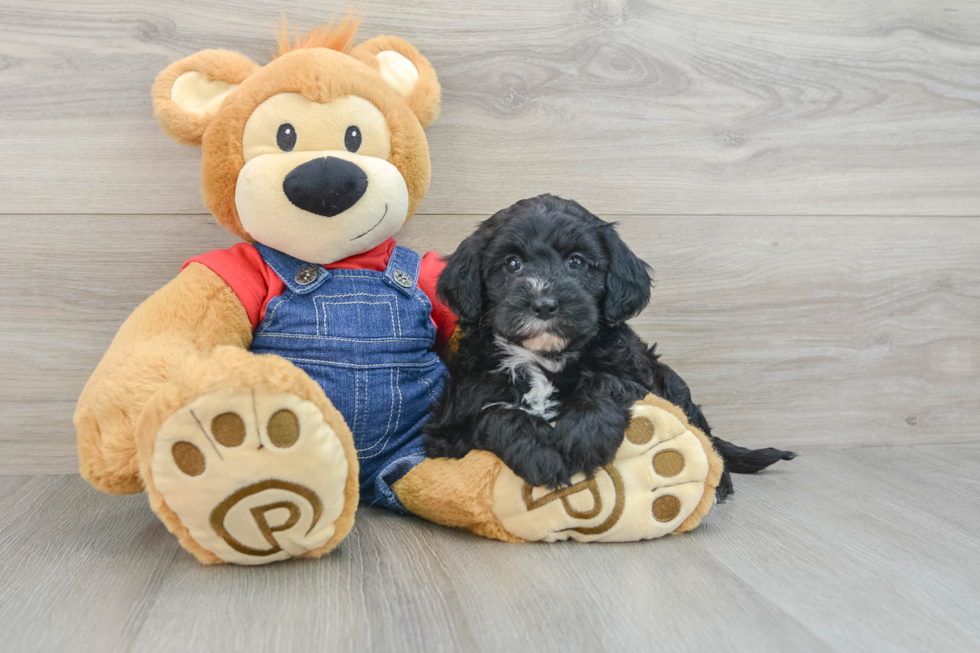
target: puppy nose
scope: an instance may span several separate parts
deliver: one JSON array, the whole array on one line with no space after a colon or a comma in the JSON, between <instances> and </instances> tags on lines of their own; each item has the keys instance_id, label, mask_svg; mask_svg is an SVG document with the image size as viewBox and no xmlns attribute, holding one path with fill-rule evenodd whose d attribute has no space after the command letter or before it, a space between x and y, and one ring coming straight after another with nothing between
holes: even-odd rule
<instances>
[{"instance_id":1,"label":"puppy nose","mask_svg":"<svg viewBox=\"0 0 980 653\"><path fill-rule=\"evenodd\" d=\"M368 183L367 175L360 167L349 161L337 157L330 156L311 160L296 167L286 175L283 184L283 191L292 204L303 210L326 217L333 217L352 207L365 193Z\"/></svg>"},{"instance_id":2,"label":"puppy nose","mask_svg":"<svg viewBox=\"0 0 980 653\"><path fill-rule=\"evenodd\" d=\"M536 316L541 319L550 319L558 307L558 303L554 298L548 297L534 299L532 302L532 309Z\"/></svg>"}]
</instances>

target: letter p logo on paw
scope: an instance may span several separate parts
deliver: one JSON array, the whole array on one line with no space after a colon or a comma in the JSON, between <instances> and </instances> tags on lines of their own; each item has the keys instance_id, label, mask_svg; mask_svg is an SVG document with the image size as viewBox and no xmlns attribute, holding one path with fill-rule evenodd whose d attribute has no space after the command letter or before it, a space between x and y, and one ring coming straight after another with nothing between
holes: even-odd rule
<instances>
[{"instance_id":1,"label":"letter p logo on paw","mask_svg":"<svg viewBox=\"0 0 980 653\"><path fill-rule=\"evenodd\" d=\"M348 467L340 439L314 404L289 394L275 394L244 390L223 390L201 397L170 415L158 432L152 460L153 484L196 542L226 562L241 564L261 564L295 557L323 546L336 532L335 523L343 511Z\"/></svg>"},{"instance_id":2,"label":"letter p logo on paw","mask_svg":"<svg viewBox=\"0 0 980 653\"><path fill-rule=\"evenodd\" d=\"M284 549L295 549L296 540L307 536L318 523L322 514L322 504L319 498L312 490L296 483L278 480L266 480L243 488L231 494L212 511L210 518L212 529L234 550L250 556L268 556L278 553ZM276 537L277 533L287 534L297 527L299 538L288 538L285 547ZM297 555L309 549L301 548ZM285 498L277 501L280 495Z\"/></svg>"},{"instance_id":3,"label":"letter p logo on paw","mask_svg":"<svg viewBox=\"0 0 980 653\"><path fill-rule=\"evenodd\" d=\"M586 478L582 473L573 477L574 484L557 491L531 487L506 467L502 467L493 489L493 512L508 531L529 541L555 541L567 539L614 542L658 538L673 532L697 507L705 491L705 483L709 473L709 462L703 446L691 430L667 410L639 402L632 407L633 417L614 461L598 469L594 478Z\"/></svg>"}]
</instances>

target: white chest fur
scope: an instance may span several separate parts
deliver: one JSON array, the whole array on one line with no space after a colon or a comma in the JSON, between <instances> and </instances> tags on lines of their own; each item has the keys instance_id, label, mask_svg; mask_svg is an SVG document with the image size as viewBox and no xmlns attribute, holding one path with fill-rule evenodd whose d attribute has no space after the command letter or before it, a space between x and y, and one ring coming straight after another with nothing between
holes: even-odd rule
<instances>
[{"instance_id":1,"label":"white chest fur","mask_svg":"<svg viewBox=\"0 0 980 653\"><path fill-rule=\"evenodd\" d=\"M530 385L529 390L523 395L520 405L511 406L550 421L558 415L558 402L554 397L556 389L544 371L555 373L563 370L568 358L550 359L518 345L497 337L496 342L503 355L499 370L508 373L512 382L516 384L521 375L526 375Z\"/></svg>"}]
</instances>

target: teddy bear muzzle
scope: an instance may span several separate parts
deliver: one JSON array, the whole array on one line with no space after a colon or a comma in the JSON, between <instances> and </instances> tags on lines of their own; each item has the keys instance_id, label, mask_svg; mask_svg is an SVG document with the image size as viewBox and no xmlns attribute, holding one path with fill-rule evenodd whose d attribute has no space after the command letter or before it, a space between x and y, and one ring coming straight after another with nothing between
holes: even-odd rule
<instances>
[{"instance_id":1,"label":"teddy bear muzzle","mask_svg":"<svg viewBox=\"0 0 980 653\"><path fill-rule=\"evenodd\" d=\"M235 201L241 224L253 240L305 262L318 264L334 262L375 247L393 235L407 220L410 199L406 181L397 167L382 158L336 150L317 150L268 153L252 157L239 172Z\"/></svg>"}]
</instances>

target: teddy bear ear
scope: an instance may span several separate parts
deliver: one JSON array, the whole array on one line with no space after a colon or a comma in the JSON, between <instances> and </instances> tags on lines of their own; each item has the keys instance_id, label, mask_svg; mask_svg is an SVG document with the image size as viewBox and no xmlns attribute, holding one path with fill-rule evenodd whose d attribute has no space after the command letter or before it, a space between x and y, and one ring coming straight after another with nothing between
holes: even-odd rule
<instances>
[{"instance_id":1,"label":"teddy bear ear","mask_svg":"<svg viewBox=\"0 0 980 653\"><path fill-rule=\"evenodd\" d=\"M205 130L220 108L223 101L242 81L260 67L244 55L224 50L203 50L171 64L158 75L152 89L155 114L166 133L178 142L193 145L200 144Z\"/></svg>"},{"instance_id":2,"label":"teddy bear ear","mask_svg":"<svg viewBox=\"0 0 980 653\"><path fill-rule=\"evenodd\" d=\"M350 54L378 72L387 84L400 94L417 117L424 128L428 126L438 117L441 91L434 69L426 58L421 55L417 49L405 40L390 36L379 36L354 47Z\"/></svg>"}]
</instances>

